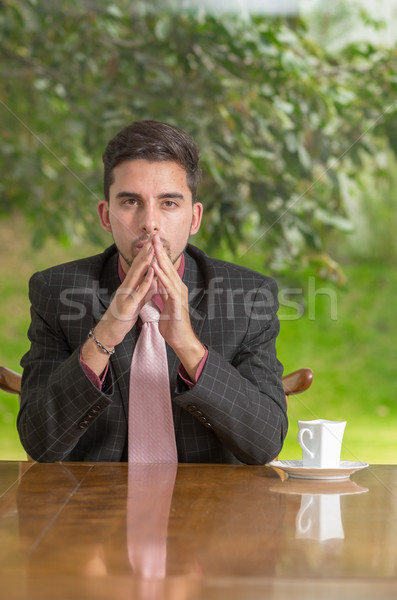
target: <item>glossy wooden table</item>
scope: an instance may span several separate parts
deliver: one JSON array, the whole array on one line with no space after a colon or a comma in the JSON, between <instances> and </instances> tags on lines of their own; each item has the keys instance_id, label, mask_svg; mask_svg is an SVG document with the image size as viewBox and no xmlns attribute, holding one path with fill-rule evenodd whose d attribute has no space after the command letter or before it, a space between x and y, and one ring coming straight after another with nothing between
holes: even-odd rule
<instances>
[{"instance_id":1,"label":"glossy wooden table","mask_svg":"<svg viewBox=\"0 0 397 600\"><path fill-rule=\"evenodd\" d=\"M207 465L179 465L177 473L165 465L129 471L126 464L93 463L67 463L49 464L0 462L0 597L8 600L33 599L145 599L200 600L319 599L324 600L397 598L397 466L372 466L355 474L345 482L284 481L269 467Z\"/></svg>"}]
</instances>

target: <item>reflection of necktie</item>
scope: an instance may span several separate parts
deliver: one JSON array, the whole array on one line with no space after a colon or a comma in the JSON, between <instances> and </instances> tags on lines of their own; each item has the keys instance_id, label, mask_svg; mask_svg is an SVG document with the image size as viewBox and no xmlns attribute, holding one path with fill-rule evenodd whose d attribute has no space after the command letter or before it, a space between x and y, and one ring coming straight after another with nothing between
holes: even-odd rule
<instances>
[{"instance_id":1,"label":"reflection of necktie","mask_svg":"<svg viewBox=\"0 0 397 600\"><path fill-rule=\"evenodd\" d=\"M136 574L144 579L163 579L166 574L166 558L168 521L177 468L177 463L164 465L154 464L130 464L128 472L127 532L128 554L131 566Z\"/></svg>"},{"instance_id":2,"label":"reflection of necktie","mask_svg":"<svg viewBox=\"0 0 397 600\"><path fill-rule=\"evenodd\" d=\"M142 307L140 314L143 324L134 352L131 365L129 407L129 462L138 463L177 463L177 454L169 385L168 366L165 342L158 329L159 311L153 303L149 302Z\"/></svg>"}]
</instances>

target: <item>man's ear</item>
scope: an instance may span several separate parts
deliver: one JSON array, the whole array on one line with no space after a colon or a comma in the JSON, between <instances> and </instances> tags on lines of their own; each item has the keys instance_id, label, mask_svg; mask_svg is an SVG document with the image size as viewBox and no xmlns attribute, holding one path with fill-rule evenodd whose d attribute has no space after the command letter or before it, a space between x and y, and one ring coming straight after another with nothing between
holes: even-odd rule
<instances>
[{"instance_id":1,"label":"man's ear","mask_svg":"<svg viewBox=\"0 0 397 600\"><path fill-rule=\"evenodd\" d=\"M194 202L193 207L193 215L192 222L190 230L190 235L193 235L198 232L201 223L203 211L203 205L199 202Z\"/></svg>"},{"instance_id":2,"label":"man's ear","mask_svg":"<svg viewBox=\"0 0 397 600\"><path fill-rule=\"evenodd\" d=\"M103 229L107 232L111 232L112 230L109 217L109 203L105 200L100 200L98 204L97 209L101 225Z\"/></svg>"}]
</instances>

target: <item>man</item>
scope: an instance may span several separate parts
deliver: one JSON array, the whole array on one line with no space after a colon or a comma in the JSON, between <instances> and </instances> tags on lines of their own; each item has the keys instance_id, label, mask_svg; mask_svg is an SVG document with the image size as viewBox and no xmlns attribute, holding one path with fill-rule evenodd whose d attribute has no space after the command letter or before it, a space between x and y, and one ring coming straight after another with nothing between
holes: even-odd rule
<instances>
[{"instance_id":1,"label":"man","mask_svg":"<svg viewBox=\"0 0 397 600\"><path fill-rule=\"evenodd\" d=\"M194 141L184 132L167 124L143 120L127 126L110 141L104 153L104 199L99 202L98 211L102 228L113 235L114 244L100 255L51 268L30 278L30 292L32 321L29 330L31 347L20 363L24 367L18 429L23 446L34 459L42 461L128 461L128 428L130 424L130 446L134 441L131 426L150 428L153 411L138 422L129 416L130 395L134 393L135 375L131 372L131 360L143 325L138 313L151 301L161 310L158 330L166 344L174 435L178 462L222 462L262 464L279 454L287 430L286 401L282 386L282 367L276 357L275 342L279 329L277 315L277 289L274 281L250 270L210 258L188 242L188 238L199 230L203 208L195 196L200 173L198 149ZM147 397L156 400L148 385Z\"/></svg>"}]
</instances>

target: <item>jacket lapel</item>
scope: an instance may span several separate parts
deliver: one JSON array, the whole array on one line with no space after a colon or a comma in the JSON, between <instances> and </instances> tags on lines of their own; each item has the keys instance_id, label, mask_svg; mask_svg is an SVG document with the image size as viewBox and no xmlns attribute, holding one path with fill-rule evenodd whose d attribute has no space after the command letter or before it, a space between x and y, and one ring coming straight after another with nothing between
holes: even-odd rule
<instances>
[{"instance_id":1,"label":"jacket lapel","mask_svg":"<svg viewBox=\"0 0 397 600\"><path fill-rule=\"evenodd\" d=\"M112 371L112 377L114 386L118 388L122 401L122 405L126 420L128 420L129 378L132 355L132 350L135 346L138 335L136 324L118 346L114 355L110 357L110 367ZM97 291L97 298L101 308L100 319L109 306L120 284L120 280L118 274L118 253L113 245L114 254L106 261L101 275L99 287Z\"/></svg>"}]
</instances>

